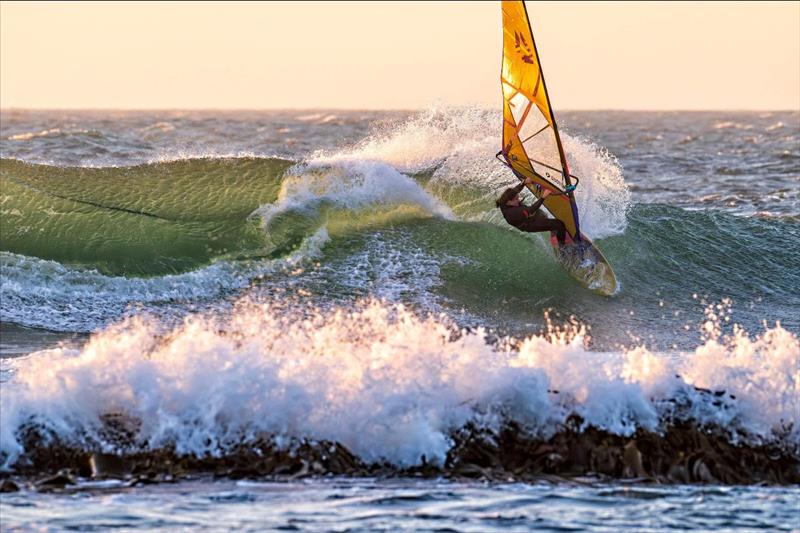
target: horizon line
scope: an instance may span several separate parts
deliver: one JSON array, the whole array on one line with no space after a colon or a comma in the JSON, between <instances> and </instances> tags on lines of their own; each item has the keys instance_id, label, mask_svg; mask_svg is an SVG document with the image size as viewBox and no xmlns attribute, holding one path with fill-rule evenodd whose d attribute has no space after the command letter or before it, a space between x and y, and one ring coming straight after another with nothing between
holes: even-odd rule
<instances>
[{"instance_id":1,"label":"horizon line","mask_svg":"<svg viewBox=\"0 0 800 533\"><path fill-rule=\"evenodd\" d=\"M336 107L265 107L261 108L251 107L147 107L16 107L0 107L0 112L23 111L105 111L128 112L185 111L208 112L235 112L296 111L318 111L371 112L422 112L440 107L445 108L475 108L491 110L492 106L468 105L446 105L434 106L411 108L358 108ZM779 108L775 109L765 108L654 108L564 108L554 112L682 112L686 113L703 112L800 112L800 108Z\"/></svg>"}]
</instances>

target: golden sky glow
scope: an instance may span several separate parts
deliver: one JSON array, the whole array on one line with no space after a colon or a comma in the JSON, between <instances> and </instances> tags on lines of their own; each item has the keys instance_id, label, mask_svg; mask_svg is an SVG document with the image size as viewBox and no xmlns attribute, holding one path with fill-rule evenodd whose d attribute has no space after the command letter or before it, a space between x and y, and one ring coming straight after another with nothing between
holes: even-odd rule
<instances>
[{"instance_id":1,"label":"golden sky glow","mask_svg":"<svg viewBox=\"0 0 800 533\"><path fill-rule=\"evenodd\" d=\"M501 106L499 79L502 40L499 2L336 2L200 3L0 2L0 106L51 108L350 108L405 109L424 107L433 103ZM800 109L800 2L558 3L529 1L527 5L555 109Z\"/></svg>"}]
</instances>

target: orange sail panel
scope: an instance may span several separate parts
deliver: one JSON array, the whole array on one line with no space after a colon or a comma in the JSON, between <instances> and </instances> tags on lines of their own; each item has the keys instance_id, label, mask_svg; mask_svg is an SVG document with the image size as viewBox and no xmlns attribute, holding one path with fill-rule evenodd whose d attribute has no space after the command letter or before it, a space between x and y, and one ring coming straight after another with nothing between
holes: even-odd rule
<instances>
[{"instance_id":1,"label":"orange sail panel","mask_svg":"<svg viewBox=\"0 0 800 533\"><path fill-rule=\"evenodd\" d=\"M503 0L501 5L503 20L503 58L501 74L501 82L503 97L503 121L502 152L506 161L520 179L533 178L535 185L529 188L538 197L543 188L557 193L565 191L570 184L569 172L551 106L524 2L519 0ZM555 217L564 223L571 237L580 239L577 211L572 192L564 194L551 196L545 199L544 205Z\"/></svg>"}]
</instances>

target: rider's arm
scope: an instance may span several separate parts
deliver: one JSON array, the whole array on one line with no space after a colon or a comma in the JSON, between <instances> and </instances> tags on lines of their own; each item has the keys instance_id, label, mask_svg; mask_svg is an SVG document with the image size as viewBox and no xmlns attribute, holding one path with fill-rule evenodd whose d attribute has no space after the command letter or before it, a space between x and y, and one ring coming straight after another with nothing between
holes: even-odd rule
<instances>
[{"instance_id":1,"label":"rider's arm","mask_svg":"<svg viewBox=\"0 0 800 533\"><path fill-rule=\"evenodd\" d=\"M539 198L530 206L526 207L528 214L528 218L534 217L536 213L542 205L544 201L544 198Z\"/></svg>"},{"instance_id":2,"label":"rider's arm","mask_svg":"<svg viewBox=\"0 0 800 533\"><path fill-rule=\"evenodd\" d=\"M515 194L519 194L522 191L526 184L525 182L522 182L513 188L515 192Z\"/></svg>"},{"instance_id":3,"label":"rider's arm","mask_svg":"<svg viewBox=\"0 0 800 533\"><path fill-rule=\"evenodd\" d=\"M544 201L552 192L547 189L541 189L541 195L531 206L527 208L528 214L528 218L533 217L542 205Z\"/></svg>"}]
</instances>

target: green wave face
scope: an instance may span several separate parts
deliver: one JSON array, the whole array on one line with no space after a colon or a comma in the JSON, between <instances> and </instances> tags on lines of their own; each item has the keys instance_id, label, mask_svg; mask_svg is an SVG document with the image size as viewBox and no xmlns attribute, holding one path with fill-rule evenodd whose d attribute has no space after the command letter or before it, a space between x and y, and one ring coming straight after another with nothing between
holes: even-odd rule
<instances>
[{"instance_id":1,"label":"green wave face","mask_svg":"<svg viewBox=\"0 0 800 533\"><path fill-rule=\"evenodd\" d=\"M148 276L187 271L222 256L235 258L259 256L265 254L266 238L257 218L248 217L258 206L275 200L280 186L280 177L294 163L281 159L196 159L116 168L68 168L29 164L4 158L0 165L0 250L76 265L85 265L106 274Z\"/></svg>"}]
</instances>

